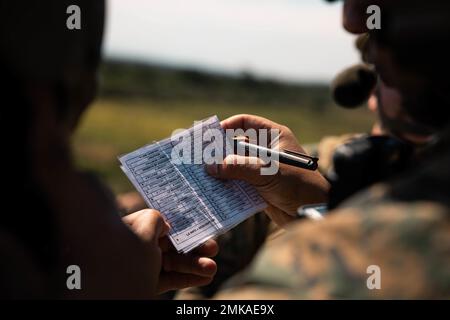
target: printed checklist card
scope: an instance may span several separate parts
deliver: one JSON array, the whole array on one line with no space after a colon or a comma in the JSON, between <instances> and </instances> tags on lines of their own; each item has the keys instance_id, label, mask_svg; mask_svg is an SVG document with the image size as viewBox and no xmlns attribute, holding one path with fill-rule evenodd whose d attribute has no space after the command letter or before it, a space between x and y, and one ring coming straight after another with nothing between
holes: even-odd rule
<instances>
[{"instance_id":1,"label":"printed checklist card","mask_svg":"<svg viewBox=\"0 0 450 320\"><path fill-rule=\"evenodd\" d=\"M254 214L265 209L267 205L254 188L245 182L236 180L222 181L208 175L200 158L204 152L197 153L193 152L199 148L203 151L212 143L203 141L203 136L207 130L213 129L222 131L223 142L217 146L225 146L227 137L220 125L219 119L215 116L197 123L191 128L169 138L141 148L128 154L119 157L122 169L150 207L159 211L171 225L171 230L169 236L178 252L187 253L202 244L209 239L217 236L231 229ZM189 139L192 161L188 164L181 161L174 161L173 150L179 143L185 143L186 139L177 139L182 136ZM219 143L216 139L213 143Z\"/></svg>"}]
</instances>

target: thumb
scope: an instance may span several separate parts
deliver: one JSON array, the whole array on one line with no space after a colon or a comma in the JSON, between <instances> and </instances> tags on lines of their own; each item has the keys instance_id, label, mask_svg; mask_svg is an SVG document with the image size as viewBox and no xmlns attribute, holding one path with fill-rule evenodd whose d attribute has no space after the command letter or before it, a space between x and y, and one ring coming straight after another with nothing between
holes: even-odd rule
<instances>
[{"instance_id":1,"label":"thumb","mask_svg":"<svg viewBox=\"0 0 450 320\"><path fill-rule=\"evenodd\" d=\"M260 170L266 165L261 159L254 157L247 157L233 154L228 156L224 159L223 164L214 164L206 166L206 171L212 176L221 179L232 179L245 181L255 186L264 186L270 183L274 178L274 176L262 175Z\"/></svg>"},{"instance_id":2,"label":"thumb","mask_svg":"<svg viewBox=\"0 0 450 320\"><path fill-rule=\"evenodd\" d=\"M168 233L170 228L163 218L161 214L157 211L152 209L145 209L129 215L123 218L123 221L130 226L133 231L143 240L146 242L157 242L159 238L163 237Z\"/></svg>"},{"instance_id":3,"label":"thumb","mask_svg":"<svg viewBox=\"0 0 450 320\"><path fill-rule=\"evenodd\" d=\"M160 238L164 237L164 236L168 235L168 234L170 230L170 226L164 219L162 215L158 212L157 213L157 214L152 216L152 222L155 226L155 237ZM152 210L155 211L157 210Z\"/></svg>"}]
</instances>

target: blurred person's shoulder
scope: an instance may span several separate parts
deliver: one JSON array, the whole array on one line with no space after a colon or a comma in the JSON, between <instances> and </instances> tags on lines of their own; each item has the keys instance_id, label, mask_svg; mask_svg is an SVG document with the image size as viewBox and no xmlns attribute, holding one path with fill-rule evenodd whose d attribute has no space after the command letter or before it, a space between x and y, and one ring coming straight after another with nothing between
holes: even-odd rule
<instances>
[{"instance_id":1,"label":"blurred person's shoulder","mask_svg":"<svg viewBox=\"0 0 450 320\"><path fill-rule=\"evenodd\" d=\"M322 222L300 222L292 226L286 234L269 243L259 255L250 269L234 281L218 298L266 298L270 299L337 298L442 298L450 296L450 225L448 208L431 202L406 203L394 202L382 202L375 206L341 209ZM373 272L378 272L380 277L380 289L368 287L368 281Z\"/></svg>"},{"instance_id":2,"label":"blurred person's shoulder","mask_svg":"<svg viewBox=\"0 0 450 320\"><path fill-rule=\"evenodd\" d=\"M55 292L50 291L49 280L39 267L35 260L35 256L24 246L19 239L9 232L0 227L0 255L2 262L0 265L0 299L4 300L17 299L38 299L54 297Z\"/></svg>"},{"instance_id":3,"label":"blurred person's shoulder","mask_svg":"<svg viewBox=\"0 0 450 320\"><path fill-rule=\"evenodd\" d=\"M217 298L256 298L278 299L319 298L450 298L450 196L450 172L447 167L450 162L450 134L428 154L429 161L425 161L395 179L383 184L377 184L361 192L344 203L323 221L300 221L292 225L285 234L266 244L250 268L228 285ZM371 288L373 277L379 276L380 289Z\"/></svg>"}]
</instances>

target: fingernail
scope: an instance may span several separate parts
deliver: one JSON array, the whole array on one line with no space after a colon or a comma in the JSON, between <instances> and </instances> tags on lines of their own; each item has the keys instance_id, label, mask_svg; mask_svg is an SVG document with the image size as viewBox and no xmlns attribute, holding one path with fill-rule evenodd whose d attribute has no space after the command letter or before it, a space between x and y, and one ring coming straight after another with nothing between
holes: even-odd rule
<instances>
[{"instance_id":1,"label":"fingernail","mask_svg":"<svg viewBox=\"0 0 450 320\"><path fill-rule=\"evenodd\" d=\"M210 165L206 165L206 170L208 174L213 175L213 176L218 174L218 165L216 164L212 164Z\"/></svg>"}]
</instances>

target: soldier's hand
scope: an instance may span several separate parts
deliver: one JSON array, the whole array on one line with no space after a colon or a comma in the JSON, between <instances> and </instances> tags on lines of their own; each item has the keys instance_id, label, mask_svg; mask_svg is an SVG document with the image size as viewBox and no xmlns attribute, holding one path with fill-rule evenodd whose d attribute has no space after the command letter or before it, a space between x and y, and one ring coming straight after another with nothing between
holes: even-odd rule
<instances>
[{"instance_id":1,"label":"soldier's hand","mask_svg":"<svg viewBox=\"0 0 450 320\"><path fill-rule=\"evenodd\" d=\"M298 207L307 204L326 202L329 185L325 178L319 173L281 164L280 163L278 172L274 175L261 175L261 167L264 165L261 159L253 159L237 155L231 155L226 157L223 164L207 166L207 171L210 175L222 179L236 179L245 181L254 186L269 205L266 212L271 219L281 227L295 218ZM267 119L250 115L237 115L223 121L221 124L224 129L241 129L245 130L252 129L258 130L263 129L278 129L280 133L278 148L282 149L287 149L300 152L305 153L290 129Z\"/></svg>"},{"instance_id":2,"label":"soldier's hand","mask_svg":"<svg viewBox=\"0 0 450 320\"><path fill-rule=\"evenodd\" d=\"M164 220L159 212L155 210L146 209L146 210L139 211L124 217L123 220L142 241L146 244L148 257L151 262L151 270L147 270L152 274L154 294L160 294L170 290L182 289L187 287L208 285L212 280L217 270L217 264L210 257L216 256L218 249L218 245L214 240L210 240L200 247L189 254L183 255L177 253L167 236L170 227Z\"/></svg>"}]
</instances>

